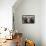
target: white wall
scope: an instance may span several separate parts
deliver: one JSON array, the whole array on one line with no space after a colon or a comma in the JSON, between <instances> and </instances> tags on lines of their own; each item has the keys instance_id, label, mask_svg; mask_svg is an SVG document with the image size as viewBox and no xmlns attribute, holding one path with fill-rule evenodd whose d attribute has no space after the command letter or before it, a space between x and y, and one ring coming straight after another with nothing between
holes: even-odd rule
<instances>
[{"instance_id":1,"label":"white wall","mask_svg":"<svg viewBox=\"0 0 46 46\"><path fill-rule=\"evenodd\" d=\"M41 3L41 16L42 14L41 19L41 36L42 40L41 38L42 42L42 46L46 46L46 0L42 0Z\"/></svg>"},{"instance_id":2,"label":"white wall","mask_svg":"<svg viewBox=\"0 0 46 46\"><path fill-rule=\"evenodd\" d=\"M6 27L10 29L12 28L12 8L13 4L17 1L15 0L0 0L0 27Z\"/></svg>"},{"instance_id":3,"label":"white wall","mask_svg":"<svg viewBox=\"0 0 46 46\"><path fill-rule=\"evenodd\" d=\"M15 18L14 17L15 21L15 27L18 31L23 33L25 38L28 37L26 38L31 39L35 41L36 45L37 46L42 46L40 45L41 43L41 1L39 0L23 0L22 4L21 2L19 6L13 8L13 10ZM35 15L35 23L33 24L22 24L22 15ZM15 5L14 4L14 6L15 6ZM16 9L15 10L15 8L16 8Z\"/></svg>"}]
</instances>

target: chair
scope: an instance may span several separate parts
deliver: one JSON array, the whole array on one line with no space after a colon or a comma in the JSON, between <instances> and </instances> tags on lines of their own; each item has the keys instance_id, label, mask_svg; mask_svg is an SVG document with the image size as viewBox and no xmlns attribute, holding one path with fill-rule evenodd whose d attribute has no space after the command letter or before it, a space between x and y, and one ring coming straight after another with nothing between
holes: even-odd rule
<instances>
[{"instance_id":1,"label":"chair","mask_svg":"<svg viewBox=\"0 0 46 46\"><path fill-rule=\"evenodd\" d=\"M25 46L35 46L35 43L31 40L26 40L25 42Z\"/></svg>"}]
</instances>

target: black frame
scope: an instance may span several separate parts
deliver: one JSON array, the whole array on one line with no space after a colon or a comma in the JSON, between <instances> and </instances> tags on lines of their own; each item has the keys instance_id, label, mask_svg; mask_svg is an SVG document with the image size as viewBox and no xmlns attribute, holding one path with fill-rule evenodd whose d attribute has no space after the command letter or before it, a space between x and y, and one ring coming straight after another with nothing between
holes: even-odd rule
<instances>
[{"instance_id":1,"label":"black frame","mask_svg":"<svg viewBox=\"0 0 46 46\"><path fill-rule=\"evenodd\" d=\"M35 22L35 15L23 15L22 18L22 23L25 24L34 24Z\"/></svg>"}]
</instances>

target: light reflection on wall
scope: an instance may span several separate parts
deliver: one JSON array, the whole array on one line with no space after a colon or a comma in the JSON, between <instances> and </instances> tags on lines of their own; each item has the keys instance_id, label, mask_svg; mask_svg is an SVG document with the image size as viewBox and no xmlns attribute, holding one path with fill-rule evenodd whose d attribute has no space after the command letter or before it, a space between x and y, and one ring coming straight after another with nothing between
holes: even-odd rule
<instances>
[{"instance_id":1,"label":"light reflection on wall","mask_svg":"<svg viewBox=\"0 0 46 46\"><path fill-rule=\"evenodd\" d=\"M15 0L0 0L0 27L6 27L10 29L12 28L12 8L13 4L17 1Z\"/></svg>"}]
</instances>

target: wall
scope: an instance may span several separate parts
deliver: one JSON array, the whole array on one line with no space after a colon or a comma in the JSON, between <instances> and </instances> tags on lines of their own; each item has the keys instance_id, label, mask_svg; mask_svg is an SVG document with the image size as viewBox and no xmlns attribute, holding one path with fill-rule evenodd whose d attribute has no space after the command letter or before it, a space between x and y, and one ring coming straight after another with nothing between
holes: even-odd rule
<instances>
[{"instance_id":1,"label":"wall","mask_svg":"<svg viewBox=\"0 0 46 46\"><path fill-rule=\"evenodd\" d=\"M0 0L0 27L6 27L10 29L12 28L12 8L13 4L17 1L15 0Z\"/></svg>"},{"instance_id":2,"label":"wall","mask_svg":"<svg viewBox=\"0 0 46 46\"><path fill-rule=\"evenodd\" d=\"M46 46L46 0L42 0L41 3L41 16L42 14L41 19L41 36L42 40L41 38L42 42L42 46Z\"/></svg>"},{"instance_id":3,"label":"wall","mask_svg":"<svg viewBox=\"0 0 46 46\"><path fill-rule=\"evenodd\" d=\"M13 11L15 22L14 21L15 27L16 30L17 28L18 32L22 32L25 39L26 38L31 39L35 41L36 45L37 46L41 46L41 0L23 0L23 2L19 3L21 4L16 7L16 4L15 6L14 4L15 7L13 7ZM35 15L35 23L33 24L22 24L22 15Z\"/></svg>"}]
</instances>

